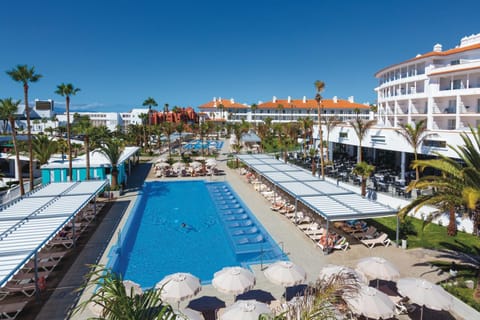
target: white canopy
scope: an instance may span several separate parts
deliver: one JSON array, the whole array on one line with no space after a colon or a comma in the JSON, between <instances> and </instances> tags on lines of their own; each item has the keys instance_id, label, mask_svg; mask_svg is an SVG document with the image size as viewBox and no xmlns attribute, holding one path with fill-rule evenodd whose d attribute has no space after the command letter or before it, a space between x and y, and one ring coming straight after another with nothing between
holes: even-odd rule
<instances>
[{"instance_id":1,"label":"white canopy","mask_svg":"<svg viewBox=\"0 0 480 320\"><path fill-rule=\"evenodd\" d=\"M54 183L44 186L29 193L22 198L13 201L0 208L0 287L4 285L21 267L31 259L36 252L42 248L84 207L107 185L107 181L100 181L69 182Z\"/></svg>"},{"instance_id":2,"label":"white canopy","mask_svg":"<svg viewBox=\"0 0 480 320\"><path fill-rule=\"evenodd\" d=\"M308 171L293 165L288 165L281 161L267 155L257 154L249 155L237 155L238 159L243 162L275 185L288 193L297 200L302 202L323 217L328 221L340 221L358 219L363 219L396 215L397 211L392 208L375 201L367 199L356 193L325 180L320 180Z\"/></svg>"}]
</instances>

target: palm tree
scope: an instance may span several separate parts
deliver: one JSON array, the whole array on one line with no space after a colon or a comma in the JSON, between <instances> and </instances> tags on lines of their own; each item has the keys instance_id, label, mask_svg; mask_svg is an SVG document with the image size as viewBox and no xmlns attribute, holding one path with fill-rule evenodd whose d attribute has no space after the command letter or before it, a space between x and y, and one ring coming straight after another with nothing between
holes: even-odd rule
<instances>
[{"instance_id":1,"label":"palm tree","mask_svg":"<svg viewBox=\"0 0 480 320\"><path fill-rule=\"evenodd\" d=\"M418 161L418 149L424 141L427 138L433 135L432 133L427 133L427 126L425 120L421 120L412 124L400 124L401 129L395 131L400 135L405 138L405 139L412 148L414 153L414 159ZM416 180L420 179L419 178L419 170L417 166L416 171Z\"/></svg>"},{"instance_id":2,"label":"palm tree","mask_svg":"<svg viewBox=\"0 0 480 320\"><path fill-rule=\"evenodd\" d=\"M368 163L364 162L358 162L352 172L354 174L361 176L361 195L364 196L366 195L366 184L367 180L371 175L374 172L375 168L373 165L369 165Z\"/></svg>"},{"instance_id":3,"label":"palm tree","mask_svg":"<svg viewBox=\"0 0 480 320\"><path fill-rule=\"evenodd\" d=\"M280 121L280 113L283 109L284 108L283 104L279 104L277 105L278 115L278 121Z\"/></svg>"},{"instance_id":4,"label":"palm tree","mask_svg":"<svg viewBox=\"0 0 480 320\"><path fill-rule=\"evenodd\" d=\"M20 195L23 196L25 192L22 173L22 168L20 160L19 151L17 144L17 140L15 124L15 119L18 112L18 106L21 100L15 101L11 98L7 98L5 99L0 99L0 113L7 116L9 120L12 134L12 139L16 160L17 169L19 176ZM33 181L29 184L33 185Z\"/></svg>"},{"instance_id":5,"label":"palm tree","mask_svg":"<svg viewBox=\"0 0 480 320\"><path fill-rule=\"evenodd\" d=\"M32 191L34 186L33 183L33 156L31 132L30 111L29 107L28 98L29 83L33 83L37 81L43 76L35 73L35 68L31 66L31 68L26 65L18 65L13 69L6 72L14 81L19 82L23 84L24 96L25 110L27 121L27 133L29 156L29 169L30 191Z\"/></svg>"},{"instance_id":6,"label":"palm tree","mask_svg":"<svg viewBox=\"0 0 480 320\"><path fill-rule=\"evenodd\" d=\"M151 110L152 112L152 107L154 107L158 106L158 104L153 97L149 97L143 102L142 106L148 106L149 110L149 117L150 115ZM149 120L149 125L151 125L150 121Z\"/></svg>"},{"instance_id":7,"label":"palm tree","mask_svg":"<svg viewBox=\"0 0 480 320\"><path fill-rule=\"evenodd\" d=\"M66 109L67 123L66 122L67 131L68 156L69 166L68 175L70 182L72 179L72 152L71 141L70 110L70 97L76 95L80 90L79 88L75 88L71 83L66 84L64 83L59 84L55 93L62 96L66 98Z\"/></svg>"},{"instance_id":8,"label":"palm tree","mask_svg":"<svg viewBox=\"0 0 480 320\"><path fill-rule=\"evenodd\" d=\"M224 118L224 114L225 106L223 104L219 104L217 107L221 112L221 117Z\"/></svg>"},{"instance_id":9,"label":"palm tree","mask_svg":"<svg viewBox=\"0 0 480 320\"><path fill-rule=\"evenodd\" d=\"M175 128L175 130L179 135L180 149L180 153L182 153L182 133L185 132L185 124L184 122L180 122Z\"/></svg>"},{"instance_id":10,"label":"palm tree","mask_svg":"<svg viewBox=\"0 0 480 320\"><path fill-rule=\"evenodd\" d=\"M306 157L307 150L308 148L307 139L311 134L313 130L313 119L307 116L306 118L300 120L300 128L303 134L303 149L304 157Z\"/></svg>"},{"instance_id":11,"label":"palm tree","mask_svg":"<svg viewBox=\"0 0 480 320\"><path fill-rule=\"evenodd\" d=\"M2 121L2 134L4 135L8 134L7 133L9 122L10 110L7 109L9 108L0 108L0 118Z\"/></svg>"},{"instance_id":12,"label":"palm tree","mask_svg":"<svg viewBox=\"0 0 480 320\"><path fill-rule=\"evenodd\" d=\"M325 178L325 174L324 165L325 167L324 158L324 152L323 135L322 122L323 107L321 103L321 102L323 98L321 94L321 93L325 88L325 83L322 81L318 80L314 82L315 89L316 87L316 92L315 99L317 103L318 123L319 128L320 150L320 158L321 176L323 180Z\"/></svg>"},{"instance_id":13,"label":"palm tree","mask_svg":"<svg viewBox=\"0 0 480 320\"><path fill-rule=\"evenodd\" d=\"M376 121L372 120L364 121L357 115L356 119L350 122L357 136L359 141L358 150L358 163L362 162L362 141L366 136L367 133L369 129L375 125Z\"/></svg>"},{"instance_id":14,"label":"palm tree","mask_svg":"<svg viewBox=\"0 0 480 320\"><path fill-rule=\"evenodd\" d=\"M56 141L48 138L48 136L41 134L37 135L33 135L32 144L33 151L35 158L39 163L41 165L46 164L53 154L57 152L58 146Z\"/></svg>"},{"instance_id":15,"label":"palm tree","mask_svg":"<svg viewBox=\"0 0 480 320\"><path fill-rule=\"evenodd\" d=\"M258 110L258 105L254 103L250 107L253 114L252 122L253 122L255 130L256 130L257 125L255 120L256 112L257 108Z\"/></svg>"},{"instance_id":16,"label":"palm tree","mask_svg":"<svg viewBox=\"0 0 480 320\"><path fill-rule=\"evenodd\" d=\"M399 211L399 216L403 219L411 210L418 210L422 207L428 205L432 205L439 208L439 214L443 214L445 211L449 211L449 223L447 230L448 235L455 236L457 232L456 219L456 208L464 204L463 192L465 185L461 166L453 160L446 157L441 157L437 159L425 160L419 160L415 161L413 167L423 170L426 166L441 171L441 175L437 176L425 176L416 181L412 181L407 190L408 192L414 189L424 189L431 188L435 191L430 194L421 194L410 203ZM431 221L437 216L431 215L426 221Z\"/></svg>"},{"instance_id":17,"label":"palm tree","mask_svg":"<svg viewBox=\"0 0 480 320\"><path fill-rule=\"evenodd\" d=\"M90 116L82 116L74 117L73 130L79 134L83 134L84 138L84 145L86 156L86 180L90 180L90 137L94 132L94 127L93 127L89 117Z\"/></svg>"},{"instance_id":18,"label":"palm tree","mask_svg":"<svg viewBox=\"0 0 480 320\"><path fill-rule=\"evenodd\" d=\"M330 132L341 123L341 121L338 117L334 116L332 117L328 117L326 121L326 132L327 152L327 161L329 162L334 159L330 159L330 153L329 146L330 142L329 140Z\"/></svg>"},{"instance_id":19,"label":"palm tree","mask_svg":"<svg viewBox=\"0 0 480 320\"><path fill-rule=\"evenodd\" d=\"M174 128L172 123L168 121L167 121L163 123L163 131L166 136L168 145L169 159L171 158L171 136L174 131Z\"/></svg>"},{"instance_id":20,"label":"palm tree","mask_svg":"<svg viewBox=\"0 0 480 320\"><path fill-rule=\"evenodd\" d=\"M172 307L168 304L163 302L161 298L161 291L154 288L149 289L140 294L135 294L133 287L129 292L125 287L122 276L102 266L91 266L90 272L85 276L88 281L77 291L91 290L94 292L88 299L78 305L74 310L74 314L84 311L88 305L98 305L102 310L99 319L118 320L118 319L129 320L136 320L138 319L151 320L159 319L170 320L176 319L176 315Z\"/></svg>"},{"instance_id":21,"label":"palm tree","mask_svg":"<svg viewBox=\"0 0 480 320\"><path fill-rule=\"evenodd\" d=\"M118 183L118 162L120 159L121 154L123 150L123 144L120 140L116 139L107 139L98 149L93 152L99 152L103 154L110 162L112 167L111 172L112 177L111 186L111 190L116 190Z\"/></svg>"},{"instance_id":22,"label":"palm tree","mask_svg":"<svg viewBox=\"0 0 480 320\"><path fill-rule=\"evenodd\" d=\"M147 138L147 124L149 120L149 115L145 113L143 113L139 115L139 119L140 118L142 122L143 132L144 150L146 150L149 145Z\"/></svg>"},{"instance_id":23,"label":"palm tree","mask_svg":"<svg viewBox=\"0 0 480 320\"><path fill-rule=\"evenodd\" d=\"M151 122L152 114L151 116L152 111L152 107L154 107L158 106L158 104L153 97L148 97L143 103L142 105L144 106L148 106L149 110L148 111L148 118L147 127L149 135L150 137L150 128L152 124Z\"/></svg>"},{"instance_id":24,"label":"palm tree","mask_svg":"<svg viewBox=\"0 0 480 320\"><path fill-rule=\"evenodd\" d=\"M298 303L294 304L287 304L286 309L281 311L281 314L272 316L261 315L259 319L264 320L270 319L277 320L297 319L298 320L315 320L338 319L338 310L343 310L346 314L350 311L345 299L346 298L357 296L360 288L359 282L356 276L350 272L343 271L327 278L323 278L318 280L312 284L299 296ZM342 316L342 318L347 318L347 316Z\"/></svg>"},{"instance_id":25,"label":"palm tree","mask_svg":"<svg viewBox=\"0 0 480 320\"><path fill-rule=\"evenodd\" d=\"M408 205L399 211L400 217L403 217L411 211L416 210L426 205L433 205L440 208L442 214L446 209L450 215L450 222L447 228L449 235L453 236L457 233L456 224L456 220L455 207L462 206L466 207L470 212L474 228L474 233L478 235L478 228L480 216L480 135L479 127L476 131L471 127L470 129L471 137L464 133L460 134L465 145L461 146L449 146L465 164L464 166L452 159L437 153L438 158L429 160L415 160L412 166L416 169L423 170L428 167L440 171L442 175L436 176L424 176L413 182L409 185L407 190L417 189L433 188L434 192L429 195L422 194Z\"/></svg>"},{"instance_id":26,"label":"palm tree","mask_svg":"<svg viewBox=\"0 0 480 320\"><path fill-rule=\"evenodd\" d=\"M311 164L312 176L315 176L316 172L315 155L317 154L318 150L314 148L310 148L309 150L309 154L311 158Z\"/></svg>"}]
</instances>

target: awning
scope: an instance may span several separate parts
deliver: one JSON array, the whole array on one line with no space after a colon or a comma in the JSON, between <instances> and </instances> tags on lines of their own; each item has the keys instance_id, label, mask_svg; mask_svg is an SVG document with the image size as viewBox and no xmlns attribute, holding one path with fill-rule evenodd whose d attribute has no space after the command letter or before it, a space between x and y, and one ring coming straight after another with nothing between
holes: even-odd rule
<instances>
[{"instance_id":1,"label":"awning","mask_svg":"<svg viewBox=\"0 0 480 320\"><path fill-rule=\"evenodd\" d=\"M82 209L104 189L107 184L107 180L101 181L66 182L49 184L3 206L0 210L0 288L19 270L41 249Z\"/></svg>"},{"instance_id":2,"label":"awning","mask_svg":"<svg viewBox=\"0 0 480 320\"><path fill-rule=\"evenodd\" d=\"M296 166L287 164L270 156L262 154L254 154L250 155L237 155L238 159L274 184L277 187L283 190L299 201L303 203L328 221L339 221L372 218L390 216L396 216L397 210L373 200L365 198L358 194L352 191L325 180L320 180L316 177L312 176L310 172Z\"/></svg>"}]
</instances>

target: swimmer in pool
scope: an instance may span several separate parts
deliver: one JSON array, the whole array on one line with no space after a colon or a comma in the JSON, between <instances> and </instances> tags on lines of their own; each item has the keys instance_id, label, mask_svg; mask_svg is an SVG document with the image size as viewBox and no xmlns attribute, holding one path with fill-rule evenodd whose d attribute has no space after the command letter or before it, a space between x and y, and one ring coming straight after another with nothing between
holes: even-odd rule
<instances>
[{"instance_id":1,"label":"swimmer in pool","mask_svg":"<svg viewBox=\"0 0 480 320\"><path fill-rule=\"evenodd\" d=\"M195 228L183 222L182 221L181 226L182 228L186 230L188 231L186 232L193 231L198 231Z\"/></svg>"}]
</instances>

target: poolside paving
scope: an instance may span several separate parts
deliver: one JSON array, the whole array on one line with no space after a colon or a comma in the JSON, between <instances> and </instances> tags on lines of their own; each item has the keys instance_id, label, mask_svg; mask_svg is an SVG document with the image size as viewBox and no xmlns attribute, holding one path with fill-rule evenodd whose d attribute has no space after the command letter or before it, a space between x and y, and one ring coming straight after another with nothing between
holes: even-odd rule
<instances>
[{"instance_id":1,"label":"poolside paving","mask_svg":"<svg viewBox=\"0 0 480 320\"><path fill-rule=\"evenodd\" d=\"M353 244L348 251L336 251L332 254L326 255L309 239L285 217L269 209L270 204L257 192L253 188L239 172L226 167L226 155L221 155L218 159L219 167L225 171L227 175L189 179L207 179L213 181L227 181L255 215L276 242L283 248L291 261L303 267L307 273L307 281L314 281L323 266L330 263L354 267L359 259L369 256L381 256L391 261L399 268L402 277L411 276L424 278L434 282L444 279L449 276L430 266L428 262L434 260L438 253L433 251L421 249L406 250L392 246L369 249L360 244ZM214 315L215 309L224 305L230 305L233 301L233 296L220 293L211 285L204 285L199 295L192 299L191 306L204 312L208 319ZM265 266L259 264L251 267L256 276L257 281L254 290L240 298L256 298L260 300L282 299L285 289L269 282L262 272ZM129 203L117 224L122 225L136 197L136 193L143 179L156 179L152 170L148 174L145 172L135 178L139 181L132 181L135 177L130 177L129 181L133 186L127 194L116 201ZM51 313L46 313L49 309L62 306L60 299L48 301L36 319L64 319L59 317L50 317ZM427 309L423 319L455 319L446 313L429 313ZM72 273L77 281L69 285L79 285L82 271L77 271L73 268ZM110 233L104 230L105 236L104 240L115 237L113 225L110 225ZM403 315L398 319L418 319L419 314L418 309L411 317ZM71 319L85 319L92 315L87 311ZM63 302L64 306L71 308L71 303L77 301L70 299L69 303ZM458 316L457 319L474 319L468 316ZM104 254L99 261L103 263L107 260ZM227 140L222 151L228 150ZM181 307L187 306L189 302L182 302ZM104 247L102 252L108 252L108 247ZM166 181L176 178L160 178ZM86 256L96 254L85 252ZM94 246L90 246L86 251L90 251ZM93 258L86 258L85 261L89 261ZM177 178L184 180L188 178ZM101 241L97 239L92 242ZM293 293L289 292L289 296Z\"/></svg>"}]
</instances>

